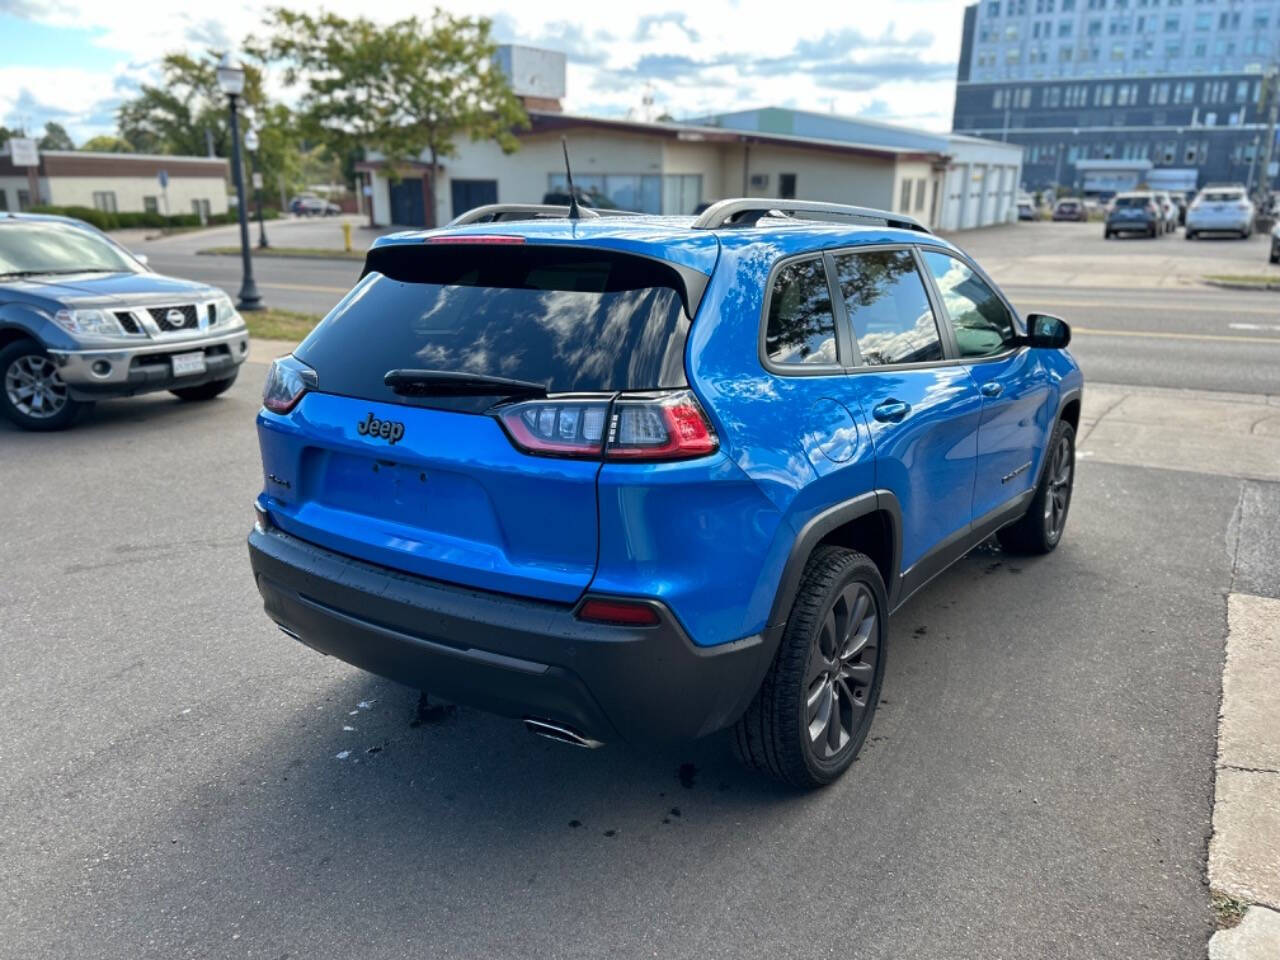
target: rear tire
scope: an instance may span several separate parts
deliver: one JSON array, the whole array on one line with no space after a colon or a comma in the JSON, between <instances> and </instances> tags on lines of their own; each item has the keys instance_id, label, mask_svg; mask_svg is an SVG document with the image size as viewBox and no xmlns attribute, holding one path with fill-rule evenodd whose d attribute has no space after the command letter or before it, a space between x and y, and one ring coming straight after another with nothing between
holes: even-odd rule
<instances>
[{"instance_id":1,"label":"rear tire","mask_svg":"<svg viewBox=\"0 0 1280 960\"><path fill-rule=\"evenodd\" d=\"M1075 431L1066 420L1059 420L1054 429L1045 455L1047 459L1035 494L1025 514L1016 522L999 530L996 537L1007 552L1022 554L1047 554L1056 548L1064 531L1074 486Z\"/></svg>"},{"instance_id":2,"label":"rear tire","mask_svg":"<svg viewBox=\"0 0 1280 960\"><path fill-rule=\"evenodd\" d=\"M1188 229L1184 231L1184 235L1185 239L1189 241L1195 239L1196 235L1195 231Z\"/></svg>"},{"instance_id":3,"label":"rear tire","mask_svg":"<svg viewBox=\"0 0 1280 960\"><path fill-rule=\"evenodd\" d=\"M212 381L198 386L173 389L169 391L181 400L188 402L200 402L212 399L227 391L235 383L237 374L233 374L230 378Z\"/></svg>"},{"instance_id":4,"label":"rear tire","mask_svg":"<svg viewBox=\"0 0 1280 960\"><path fill-rule=\"evenodd\" d=\"M51 357L36 341L24 339L11 344L0 352L0 412L21 429L40 432L61 430L69 427L83 414L92 408L93 404L72 399Z\"/></svg>"},{"instance_id":5,"label":"rear tire","mask_svg":"<svg viewBox=\"0 0 1280 960\"><path fill-rule=\"evenodd\" d=\"M822 546L809 559L775 658L750 706L733 729L733 750L744 764L799 788L814 788L836 781L851 765L865 739L877 705L885 669L888 606L885 588L878 568L866 555L844 548Z\"/></svg>"}]
</instances>

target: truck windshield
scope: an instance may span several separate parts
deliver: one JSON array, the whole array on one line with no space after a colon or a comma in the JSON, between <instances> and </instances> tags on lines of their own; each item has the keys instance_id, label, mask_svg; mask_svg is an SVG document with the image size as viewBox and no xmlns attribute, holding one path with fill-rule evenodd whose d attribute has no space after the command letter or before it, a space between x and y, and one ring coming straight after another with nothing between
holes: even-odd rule
<instances>
[{"instance_id":1,"label":"truck windshield","mask_svg":"<svg viewBox=\"0 0 1280 960\"><path fill-rule=\"evenodd\" d=\"M114 244L90 230L55 221L23 220L0 221L0 275L32 275L86 272L142 272L142 267Z\"/></svg>"}]
</instances>

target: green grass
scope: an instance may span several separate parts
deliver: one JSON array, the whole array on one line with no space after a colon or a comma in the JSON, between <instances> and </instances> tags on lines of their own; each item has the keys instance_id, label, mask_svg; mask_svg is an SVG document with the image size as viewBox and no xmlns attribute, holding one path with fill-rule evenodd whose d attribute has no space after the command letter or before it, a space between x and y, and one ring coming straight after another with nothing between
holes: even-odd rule
<instances>
[{"instance_id":1,"label":"green grass","mask_svg":"<svg viewBox=\"0 0 1280 960\"><path fill-rule=\"evenodd\" d=\"M299 341L305 337L323 317L320 315L274 308L267 308L260 310L241 313L252 337L267 339Z\"/></svg>"},{"instance_id":2,"label":"green grass","mask_svg":"<svg viewBox=\"0 0 1280 960\"><path fill-rule=\"evenodd\" d=\"M265 249L254 247L252 251L254 257L304 258L313 259L335 259L364 261L366 252L362 250L345 251L337 249L320 248L271 246ZM199 250L199 254L239 256L241 251L239 246L219 246Z\"/></svg>"},{"instance_id":3,"label":"green grass","mask_svg":"<svg viewBox=\"0 0 1280 960\"><path fill-rule=\"evenodd\" d=\"M1211 895L1211 907L1214 913L1216 929L1225 929L1234 927L1240 923L1248 908L1248 903L1222 893L1216 892Z\"/></svg>"},{"instance_id":4,"label":"green grass","mask_svg":"<svg viewBox=\"0 0 1280 960\"><path fill-rule=\"evenodd\" d=\"M1239 286L1255 286L1261 288L1280 287L1280 274L1248 274L1244 275L1232 274L1214 274L1205 276L1204 279L1212 283L1227 284Z\"/></svg>"}]
</instances>

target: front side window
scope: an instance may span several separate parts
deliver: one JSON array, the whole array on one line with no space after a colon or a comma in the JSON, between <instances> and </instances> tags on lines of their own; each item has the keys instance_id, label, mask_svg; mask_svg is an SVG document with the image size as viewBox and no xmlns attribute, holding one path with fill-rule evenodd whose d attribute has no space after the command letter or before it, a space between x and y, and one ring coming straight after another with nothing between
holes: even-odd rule
<instances>
[{"instance_id":1,"label":"front side window","mask_svg":"<svg viewBox=\"0 0 1280 960\"><path fill-rule=\"evenodd\" d=\"M863 364L869 366L940 361L944 357L936 320L914 258L910 250L889 250L844 254L835 256L837 278Z\"/></svg>"},{"instance_id":2,"label":"front side window","mask_svg":"<svg viewBox=\"0 0 1280 960\"><path fill-rule=\"evenodd\" d=\"M1001 353L1011 345L1016 335L1012 314L992 288L969 267L957 258L937 251L924 251L924 260L937 286L954 331L960 355L964 357L982 357Z\"/></svg>"},{"instance_id":3,"label":"front side window","mask_svg":"<svg viewBox=\"0 0 1280 960\"><path fill-rule=\"evenodd\" d=\"M833 365L838 363L834 314L826 275L821 257L786 264L778 273L774 282L769 302L765 348L770 361L780 365Z\"/></svg>"}]
</instances>

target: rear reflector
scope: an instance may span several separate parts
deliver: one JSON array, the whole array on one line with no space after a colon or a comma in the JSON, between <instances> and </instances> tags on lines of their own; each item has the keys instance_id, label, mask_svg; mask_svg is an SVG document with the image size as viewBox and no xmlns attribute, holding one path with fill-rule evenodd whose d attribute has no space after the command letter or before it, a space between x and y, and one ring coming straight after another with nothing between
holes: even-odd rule
<instances>
[{"instance_id":1,"label":"rear reflector","mask_svg":"<svg viewBox=\"0 0 1280 960\"><path fill-rule=\"evenodd\" d=\"M604 623L635 626L650 626L659 624L659 616L652 606L642 602L592 598L584 601L579 608L576 615L580 620Z\"/></svg>"},{"instance_id":2,"label":"rear reflector","mask_svg":"<svg viewBox=\"0 0 1280 960\"><path fill-rule=\"evenodd\" d=\"M522 244L526 241L523 236L503 235L485 235L474 234L470 235L447 235L427 238L425 242L430 244Z\"/></svg>"}]
</instances>

